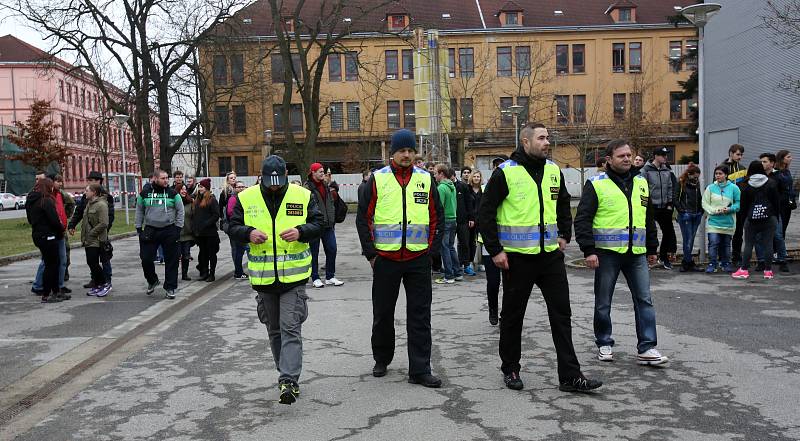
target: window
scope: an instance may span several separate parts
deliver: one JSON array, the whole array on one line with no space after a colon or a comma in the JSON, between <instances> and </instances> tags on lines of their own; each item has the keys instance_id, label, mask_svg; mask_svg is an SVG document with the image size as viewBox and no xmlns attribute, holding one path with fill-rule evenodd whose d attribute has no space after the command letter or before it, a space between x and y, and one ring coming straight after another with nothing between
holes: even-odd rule
<instances>
[{"instance_id":1,"label":"window","mask_svg":"<svg viewBox=\"0 0 800 441\"><path fill-rule=\"evenodd\" d=\"M683 113L682 92L670 92L670 120L679 120L683 119Z\"/></svg>"},{"instance_id":2,"label":"window","mask_svg":"<svg viewBox=\"0 0 800 441\"><path fill-rule=\"evenodd\" d=\"M642 114L643 110L642 103L642 93L630 93L630 103L631 115L634 119L638 120L642 120Z\"/></svg>"},{"instance_id":3,"label":"window","mask_svg":"<svg viewBox=\"0 0 800 441\"><path fill-rule=\"evenodd\" d=\"M460 77L474 77L474 48L459 48L459 61Z\"/></svg>"},{"instance_id":4,"label":"window","mask_svg":"<svg viewBox=\"0 0 800 441\"><path fill-rule=\"evenodd\" d=\"M246 176L249 174L248 163L248 156L235 156L235 166L234 170L238 176Z\"/></svg>"},{"instance_id":5,"label":"window","mask_svg":"<svg viewBox=\"0 0 800 441\"><path fill-rule=\"evenodd\" d=\"M505 12L505 17L506 21L505 21L504 25L509 26L514 26L519 25L519 13L517 12L507 12L506 14Z\"/></svg>"},{"instance_id":6,"label":"window","mask_svg":"<svg viewBox=\"0 0 800 441\"><path fill-rule=\"evenodd\" d=\"M79 143L83 143L82 125L81 121L76 119L76 141Z\"/></svg>"},{"instance_id":7,"label":"window","mask_svg":"<svg viewBox=\"0 0 800 441\"><path fill-rule=\"evenodd\" d=\"M281 115L282 109L282 105L276 104L273 107L273 125L275 132L285 132L285 126L282 114Z\"/></svg>"},{"instance_id":8,"label":"window","mask_svg":"<svg viewBox=\"0 0 800 441\"><path fill-rule=\"evenodd\" d=\"M519 46L515 48L517 76L521 77L530 75L531 67L530 50L530 46Z\"/></svg>"},{"instance_id":9,"label":"window","mask_svg":"<svg viewBox=\"0 0 800 441\"><path fill-rule=\"evenodd\" d=\"M215 106L215 118L216 130L218 134L226 134L230 133L230 126L228 108L225 106Z\"/></svg>"},{"instance_id":10,"label":"window","mask_svg":"<svg viewBox=\"0 0 800 441\"><path fill-rule=\"evenodd\" d=\"M219 171L218 176L225 176L232 168L232 164L231 157L218 157L218 165Z\"/></svg>"},{"instance_id":11,"label":"window","mask_svg":"<svg viewBox=\"0 0 800 441\"><path fill-rule=\"evenodd\" d=\"M513 97L500 97L500 123L501 127L513 127L513 115L510 108L513 104Z\"/></svg>"},{"instance_id":12,"label":"window","mask_svg":"<svg viewBox=\"0 0 800 441\"><path fill-rule=\"evenodd\" d=\"M213 79L214 85L227 85L227 70L226 57L223 55L215 55L213 58ZM274 66L274 60L273 63Z\"/></svg>"},{"instance_id":13,"label":"window","mask_svg":"<svg viewBox=\"0 0 800 441\"><path fill-rule=\"evenodd\" d=\"M570 97L567 95L557 95L556 98L557 111L556 118L557 123L561 124L565 124L569 123L570 111L569 105L569 101Z\"/></svg>"},{"instance_id":14,"label":"window","mask_svg":"<svg viewBox=\"0 0 800 441\"><path fill-rule=\"evenodd\" d=\"M613 62L612 72L625 72L625 43L613 43L612 50L612 64Z\"/></svg>"},{"instance_id":15,"label":"window","mask_svg":"<svg viewBox=\"0 0 800 441\"><path fill-rule=\"evenodd\" d=\"M387 101L387 121L389 129L400 129L400 101Z\"/></svg>"},{"instance_id":16,"label":"window","mask_svg":"<svg viewBox=\"0 0 800 441\"><path fill-rule=\"evenodd\" d=\"M406 15L389 15L389 30L403 30L406 26Z\"/></svg>"},{"instance_id":17,"label":"window","mask_svg":"<svg viewBox=\"0 0 800 441\"><path fill-rule=\"evenodd\" d=\"M525 96L520 96L522 97L517 97L517 105L523 107L519 115L517 120L518 126L522 126L528 122L529 114L529 97Z\"/></svg>"},{"instance_id":18,"label":"window","mask_svg":"<svg viewBox=\"0 0 800 441\"><path fill-rule=\"evenodd\" d=\"M455 49L453 48L449 48L448 51L448 61L449 77L454 79L455 75Z\"/></svg>"},{"instance_id":19,"label":"window","mask_svg":"<svg viewBox=\"0 0 800 441\"><path fill-rule=\"evenodd\" d=\"M569 74L568 57L568 45L556 45L556 74Z\"/></svg>"},{"instance_id":20,"label":"window","mask_svg":"<svg viewBox=\"0 0 800 441\"><path fill-rule=\"evenodd\" d=\"M450 102L450 125L451 129L456 128L457 124L458 109L457 100L451 97Z\"/></svg>"},{"instance_id":21,"label":"window","mask_svg":"<svg viewBox=\"0 0 800 441\"><path fill-rule=\"evenodd\" d=\"M639 42L633 42L629 44L629 72L641 72L642 68L642 44Z\"/></svg>"},{"instance_id":22,"label":"window","mask_svg":"<svg viewBox=\"0 0 800 441\"><path fill-rule=\"evenodd\" d=\"M462 127L467 128L473 128L473 98L464 98L460 100L460 108Z\"/></svg>"},{"instance_id":23,"label":"window","mask_svg":"<svg viewBox=\"0 0 800 441\"><path fill-rule=\"evenodd\" d=\"M507 77L512 75L512 56L511 47L497 47L497 76L502 77Z\"/></svg>"},{"instance_id":24,"label":"window","mask_svg":"<svg viewBox=\"0 0 800 441\"><path fill-rule=\"evenodd\" d=\"M341 59L341 55L337 53L328 55L327 63L328 61L329 81L332 82L341 82L342 80Z\"/></svg>"},{"instance_id":25,"label":"window","mask_svg":"<svg viewBox=\"0 0 800 441\"><path fill-rule=\"evenodd\" d=\"M289 33L291 33L295 32L295 22L293 18L289 17L285 17L284 19L283 17L284 30Z\"/></svg>"},{"instance_id":26,"label":"window","mask_svg":"<svg viewBox=\"0 0 800 441\"><path fill-rule=\"evenodd\" d=\"M231 56L230 60L231 68L231 80L234 85L242 84L244 81L244 69L243 54L236 54Z\"/></svg>"},{"instance_id":27,"label":"window","mask_svg":"<svg viewBox=\"0 0 800 441\"><path fill-rule=\"evenodd\" d=\"M411 49L403 49L402 52L402 79L414 79L413 70L413 53Z\"/></svg>"},{"instance_id":28,"label":"window","mask_svg":"<svg viewBox=\"0 0 800 441\"><path fill-rule=\"evenodd\" d=\"M573 95L573 119L575 123L586 123L586 95Z\"/></svg>"},{"instance_id":29,"label":"window","mask_svg":"<svg viewBox=\"0 0 800 441\"><path fill-rule=\"evenodd\" d=\"M348 130L353 131L360 131L360 104L357 102L347 102L347 118Z\"/></svg>"},{"instance_id":30,"label":"window","mask_svg":"<svg viewBox=\"0 0 800 441\"><path fill-rule=\"evenodd\" d=\"M244 105L232 105L233 121L233 129L234 133L247 133L246 124L246 110Z\"/></svg>"},{"instance_id":31,"label":"window","mask_svg":"<svg viewBox=\"0 0 800 441\"><path fill-rule=\"evenodd\" d=\"M385 62L386 78L392 80L397 79L398 69L398 54L397 50L386 50L385 53Z\"/></svg>"},{"instance_id":32,"label":"window","mask_svg":"<svg viewBox=\"0 0 800 441\"><path fill-rule=\"evenodd\" d=\"M344 104L341 102L334 102L330 104L330 110L331 131L340 131L344 130Z\"/></svg>"},{"instance_id":33,"label":"window","mask_svg":"<svg viewBox=\"0 0 800 441\"><path fill-rule=\"evenodd\" d=\"M697 69L697 47L698 41L696 40L687 40L686 47L687 57L685 61L687 69L693 70Z\"/></svg>"},{"instance_id":34,"label":"window","mask_svg":"<svg viewBox=\"0 0 800 441\"><path fill-rule=\"evenodd\" d=\"M304 120L303 109L302 104L292 104L290 110L290 127L293 132L302 132L304 129Z\"/></svg>"},{"instance_id":35,"label":"window","mask_svg":"<svg viewBox=\"0 0 800 441\"><path fill-rule=\"evenodd\" d=\"M81 89L81 108L86 109L86 91L85 89Z\"/></svg>"},{"instance_id":36,"label":"window","mask_svg":"<svg viewBox=\"0 0 800 441\"><path fill-rule=\"evenodd\" d=\"M619 22L631 22L632 20L632 12L631 8L620 8L619 11Z\"/></svg>"},{"instance_id":37,"label":"window","mask_svg":"<svg viewBox=\"0 0 800 441\"><path fill-rule=\"evenodd\" d=\"M403 100L403 124L404 128L410 129L414 129L416 127L415 122L415 100Z\"/></svg>"},{"instance_id":38,"label":"window","mask_svg":"<svg viewBox=\"0 0 800 441\"><path fill-rule=\"evenodd\" d=\"M65 101L65 93L64 86L65 88L64 82L63 80L59 80L59 91L60 101L63 102Z\"/></svg>"},{"instance_id":39,"label":"window","mask_svg":"<svg viewBox=\"0 0 800 441\"><path fill-rule=\"evenodd\" d=\"M673 72L680 72L682 65L682 41L669 41L669 60L671 68Z\"/></svg>"},{"instance_id":40,"label":"window","mask_svg":"<svg viewBox=\"0 0 800 441\"><path fill-rule=\"evenodd\" d=\"M585 73L585 44L572 44L572 68L573 73Z\"/></svg>"},{"instance_id":41,"label":"window","mask_svg":"<svg viewBox=\"0 0 800 441\"><path fill-rule=\"evenodd\" d=\"M693 96L693 97L686 100L686 118L689 119L693 118L694 115L697 111L697 103L696 96Z\"/></svg>"},{"instance_id":42,"label":"window","mask_svg":"<svg viewBox=\"0 0 800 441\"><path fill-rule=\"evenodd\" d=\"M614 119L618 121L624 120L625 116L625 105L626 95L623 93L614 93L613 96L613 109Z\"/></svg>"},{"instance_id":43,"label":"window","mask_svg":"<svg viewBox=\"0 0 800 441\"><path fill-rule=\"evenodd\" d=\"M67 140L68 138L68 131L67 120L66 116L62 114L61 117L61 123L62 139Z\"/></svg>"},{"instance_id":44,"label":"window","mask_svg":"<svg viewBox=\"0 0 800 441\"><path fill-rule=\"evenodd\" d=\"M349 51L345 53L345 77L346 81L357 81L359 77L358 68L358 53L354 51Z\"/></svg>"},{"instance_id":45,"label":"window","mask_svg":"<svg viewBox=\"0 0 800 441\"><path fill-rule=\"evenodd\" d=\"M272 54L271 57L271 73L272 83L284 83L284 68L283 59L282 55L278 54Z\"/></svg>"},{"instance_id":46,"label":"window","mask_svg":"<svg viewBox=\"0 0 800 441\"><path fill-rule=\"evenodd\" d=\"M68 104L72 104L72 86L71 84L67 84L67 102Z\"/></svg>"}]
</instances>

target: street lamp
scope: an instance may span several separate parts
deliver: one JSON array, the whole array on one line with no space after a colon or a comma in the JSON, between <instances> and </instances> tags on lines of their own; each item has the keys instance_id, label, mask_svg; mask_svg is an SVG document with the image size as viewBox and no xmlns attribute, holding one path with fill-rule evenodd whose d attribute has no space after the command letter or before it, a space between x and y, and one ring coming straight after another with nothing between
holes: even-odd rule
<instances>
[{"instance_id":1,"label":"street lamp","mask_svg":"<svg viewBox=\"0 0 800 441\"><path fill-rule=\"evenodd\" d=\"M120 137L120 146L122 154L122 163L123 175L122 179L123 189L123 201L126 219L126 225L129 225L128 195L127 182L127 169L123 126L126 124L130 117L128 115L120 114L116 114L113 118L119 129ZM108 208L113 209L113 206Z\"/></svg>"},{"instance_id":2,"label":"street lamp","mask_svg":"<svg viewBox=\"0 0 800 441\"><path fill-rule=\"evenodd\" d=\"M206 177L210 177L209 167L208 148L212 140L205 138L200 141L200 143L202 148L204 152L205 164L205 173Z\"/></svg>"},{"instance_id":3,"label":"street lamp","mask_svg":"<svg viewBox=\"0 0 800 441\"><path fill-rule=\"evenodd\" d=\"M267 129L265 130L264 131L264 146L262 150L262 160L266 158L270 155L272 146L271 147L272 131L273 130Z\"/></svg>"},{"instance_id":4,"label":"street lamp","mask_svg":"<svg viewBox=\"0 0 800 441\"><path fill-rule=\"evenodd\" d=\"M704 27L713 16L721 9L721 5L716 3L702 3L686 7L681 10L681 14L689 21L698 28L699 33L698 52L698 99L697 103L699 107L698 123L699 157L701 164L702 174L706 180L713 176L710 171L711 160L710 153L706 147L705 116L704 87ZM700 246L700 259L705 260L705 246ZM705 224L701 222L700 231L701 237L705 238Z\"/></svg>"},{"instance_id":5,"label":"street lamp","mask_svg":"<svg viewBox=\"0 0 800 441\"><path fill-rule=\"evenodd\" d=\"M524 108L523 106L519 105L513 105L509 107L509 109L513 116L513 120L515 128L515 152L518 148L519 140L519 129L518 118Z\"/></svg>"}]
</instances>

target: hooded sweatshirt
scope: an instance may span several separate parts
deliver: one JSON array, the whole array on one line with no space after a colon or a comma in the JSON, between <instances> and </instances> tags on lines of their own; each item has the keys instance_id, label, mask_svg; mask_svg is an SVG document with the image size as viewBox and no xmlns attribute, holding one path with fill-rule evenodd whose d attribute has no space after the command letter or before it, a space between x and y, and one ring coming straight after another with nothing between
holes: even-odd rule
<instances>
[{"instance_id":1,"label":"hooded sweatshirt","mask_svg":"<svg viewBox=\"0 0 800 441\"><path fill-rule=\"evenodd\" d=\"M439 182L437 187L442 205L444 210L444 219L448 222L455 222L457 219L457 197L455 185L450 179L444 179L440 182Z\"/></svg>"},{"instance_id":2,"label":"hooded sweatshirt","mask_svg":"<svg viewBox=\"0 0 800 441\"><path fill-rule=\"evenodd\" d=\"M671 169L667 164L663 164L658 168L652 161L645 164L640 173L648 181L650 193L650 197L653 207L658 209L671 208L673 204L673 197L676 192L675 190L678 186L677 179Z\"/></svg>"},{"instance_id":3,"label":"hooded sweatshirt","mask_svg":"<svg viewBox=\"0 0 800 441\"><path fill-rule=\"evenodd\" d=\"M140 229L145 226L149 226L157 228L163 228L172 225L183 228L185 214L182 200L179 194L172 188L163 188L157 185L153 184L148 186L146 185L137 197L135 223L136 229Z\"/></svg>"},{"instance_id":4,"label":"hooded sweatshirt","mask_svg":"<svg viewBox=\"0 0 800 441\"><path fill-rule=\"evenodd\" d=\"M742 191L741 200L741 208L748 221L753 222L761 222L765 221L770 217L778 217L779 197L777 185L775 181L762 174L754 174L748 178L747 182Z\"/></svg>"},{"instance_id":5,"label":"hooded sweatshirt","mask_svg":"<svg viewBox=\"0 0 800 441\"><path fill-rule=\"evenodd\" d=\"M714 182L708 186L703 195L702 204L703 208L707 214L707 232L720 234L733 235L736 229L736 214L740 209L741 190L732 182L727 180L723 183ZM728 213L723 212L723 208L728 208Z\"/></svg>"}]
</instances>

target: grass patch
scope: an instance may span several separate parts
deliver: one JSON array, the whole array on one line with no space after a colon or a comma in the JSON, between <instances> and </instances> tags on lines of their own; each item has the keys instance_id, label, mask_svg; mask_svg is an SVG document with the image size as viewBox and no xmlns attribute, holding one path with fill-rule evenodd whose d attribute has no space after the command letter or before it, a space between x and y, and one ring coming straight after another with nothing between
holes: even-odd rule
<instances>
[{"instance_id":1,"label":"grass patch","mask_svg":"<svg viewBox=\"0 0 800 441\"><path fill-rule=\"evenodd\" d=\"M38 250L31 239L31 228L25 217L14 219L4 219L0 220L0 257L4 257ZM125 225L125 214L124 210L116 210L114 224L109 234L112 235L135 231L133 221L134 215L134 211L130 210L131 225ZM79 225L74 236L69 237L71 244L76 243L80 243L80 225Z\"/></svg>"}]
</instances>

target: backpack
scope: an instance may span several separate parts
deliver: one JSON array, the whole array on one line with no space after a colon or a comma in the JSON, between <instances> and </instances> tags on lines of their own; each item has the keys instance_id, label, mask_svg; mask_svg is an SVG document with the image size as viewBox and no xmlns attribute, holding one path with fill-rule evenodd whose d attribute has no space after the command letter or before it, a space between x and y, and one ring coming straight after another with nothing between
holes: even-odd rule
<instances>
[{"instance_id":1,"label":"backpack","mask_svg":"<svg viewBox=\"0 0 800 441\"><path fill-rule=\"evenodd\" d=\"M338 192L330 192L333 196L334 200L335 218L334 216L335 223L341 223L345 220L348 213L348 207L346 203L339 197Z\"/></svg>"}]
</instances>

